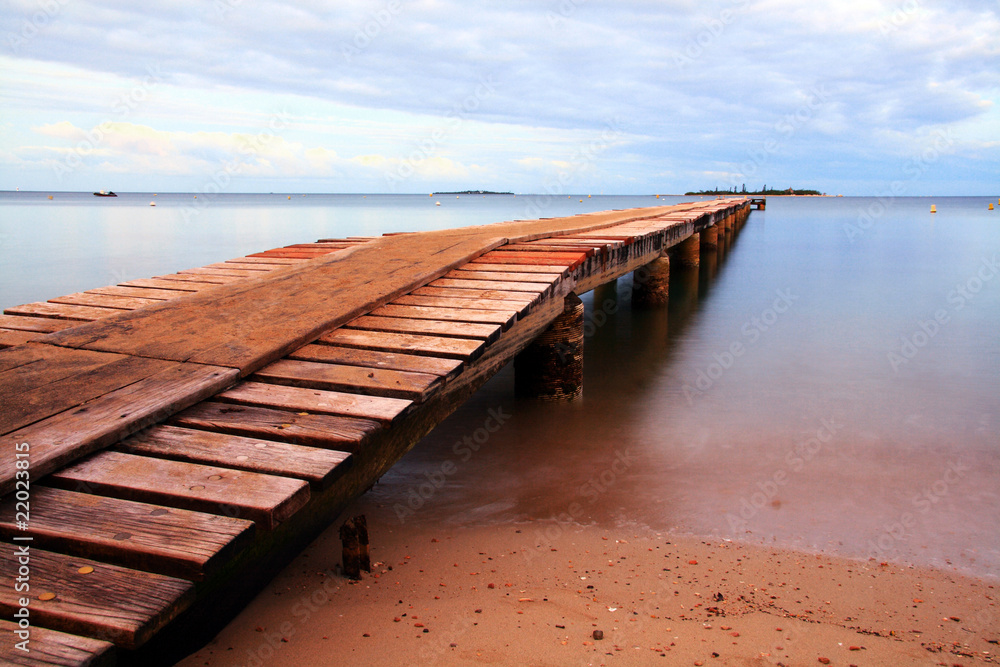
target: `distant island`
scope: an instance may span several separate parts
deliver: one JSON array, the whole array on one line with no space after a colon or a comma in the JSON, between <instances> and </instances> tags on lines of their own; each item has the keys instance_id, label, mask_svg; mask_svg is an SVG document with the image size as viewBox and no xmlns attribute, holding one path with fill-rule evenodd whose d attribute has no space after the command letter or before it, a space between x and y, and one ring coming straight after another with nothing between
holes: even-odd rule
<instances>
[{"instance_id":1,"label":"distant island","mask_svg":"<svg viewBox=\"0 0 1000 667\"><path fill-rule=\"evenodd\" d=\"M465 190L467 191L443 192L434 192L433 195L506 195L513 195L513 192L499 192L480 190Z\"/></svg>"},{"instance_id":2,"label":"distant island","mask_svg":"<svg viewBox=\"0 0 1000 667\"><path fill-rule=\"evenodd\" d=\"M690 191L685 193L685 196L700 195L771 195L775 196L786 195L824 195L820 191L808 189L795 189L790 187L782 190L769 188L765 185L759 190L755 191L747 191L745 184L741 190L737 190L735 186L730 189L717 189L698 191Z\"/></svg>"}]
</instances>

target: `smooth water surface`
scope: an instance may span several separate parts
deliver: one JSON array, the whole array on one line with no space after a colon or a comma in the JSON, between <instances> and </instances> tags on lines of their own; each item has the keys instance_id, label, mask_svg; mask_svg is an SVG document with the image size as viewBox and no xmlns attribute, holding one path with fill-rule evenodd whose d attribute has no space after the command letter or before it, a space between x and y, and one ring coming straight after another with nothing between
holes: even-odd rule
<instances>
[{"instance_id":1,"label":"smooth water surface","mask_svg":"<svg viewBox=\"0 0 1000 667\"><path fill-rule=\"evenodd\" d=\"M925 199L897 200L872 221L862 213L881 210L876 199L771 198L766 212L754 212L730 248L703 258L700 272L672 276L670 307L656 311L631 311L628 280L620 280L616 290L588 294L584 399L572 404L541 404L513 397L513 369L507 368L382 479L374 494L395 509L401 523L551 520L534 528L540 545L563 523L594 523L611 527L640 527L824 551L854 557L956 567L977 574L1000 574L1000 213L988 211L986 199L938 199L936 216Z\"/></svg>"}]
</instances>

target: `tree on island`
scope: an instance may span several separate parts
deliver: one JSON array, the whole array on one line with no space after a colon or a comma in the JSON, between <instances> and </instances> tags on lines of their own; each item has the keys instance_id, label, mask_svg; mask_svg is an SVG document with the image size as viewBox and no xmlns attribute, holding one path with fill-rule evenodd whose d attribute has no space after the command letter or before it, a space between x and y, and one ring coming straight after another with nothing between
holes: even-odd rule
<instances>
[{"instance_id":1,"label":"tree on island","mask_svg":"<svg viewBox=\"0 0 1000 667\"><path fill-rule=\"evenodd\" d=\"M759 195L765 196L770 195L822 195L821 191L810 189L796 189L791 187L782 190L774 189L769 189L766 184L758 190L754 191L748 191L744 182L739 192L735 185L730 189L714 188L716 189L697 191L690 191L685 193L686 196L707 195L744 195L748 196Z\"/></svg>"}]
</instances>

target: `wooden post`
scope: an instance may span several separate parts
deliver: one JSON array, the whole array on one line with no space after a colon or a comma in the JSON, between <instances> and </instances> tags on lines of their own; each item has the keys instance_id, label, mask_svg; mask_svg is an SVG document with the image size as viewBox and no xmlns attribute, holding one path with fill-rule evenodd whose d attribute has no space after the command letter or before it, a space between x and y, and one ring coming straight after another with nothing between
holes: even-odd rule
<instances>
[{"instance_id":1,"label":"wooden post","mask_svg":"<svg viewBox=\"0 0 1000 667\"><path fill-rule=\"evenodd\" d=\"M346 521L339 529L339 534L342 541L342 556L344 575L356 580L361 579L360 570L371 571L369 548L369 539L365 515L359 515Z\"/></svg>"},{"instance_id":2,"label":"wooden post","mask_svg":"<svg viewBox=\"0 0 1000 667\"><path fill-rule=\"evenodd\" d=\"M632 304L639 307L664 305L669 301L669 285L670 261L667 256L661 256L633 272L633 281Z\"/></svg>"},{"instance_id":3,"label":"wooden post","mask_svg":"<svg viewBox=\"0 0 1000 667\"><path fill-rule=\"evenodd\" d=\"M718 245L719 226L716 224L702 230L700 234L700 250L703 252L716 250Z\"/></svg>"},{"instance_id":4,"label":"wooden post","mask_svg":"<svg viewBox=\"0 0 1000 667\"><path fill-rule=\"evenodd\" d=\"M690 267L695 267L699 265L700 261L700 235L695 233L671 249L677 266Z\"/></svg>"},{"instance_id":5,"label":"wooden post","mask_svg":"<svg viewBox=\"0 0 1000 667\"><path fill-rule=\"evenodd\" d=\"M515 358L515 390L517 394L545 400L571 400L582 395L583 384L584 304L576 294L570 293L565 299L563 312L551 323L549 327Z\"/></svg>"}]
</instances>

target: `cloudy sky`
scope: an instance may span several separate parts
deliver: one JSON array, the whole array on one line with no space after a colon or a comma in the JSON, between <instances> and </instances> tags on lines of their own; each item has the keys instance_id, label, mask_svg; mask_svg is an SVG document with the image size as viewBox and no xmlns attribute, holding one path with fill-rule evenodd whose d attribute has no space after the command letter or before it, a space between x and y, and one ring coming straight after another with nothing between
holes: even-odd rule
<instances>
[{"instance_id":1,"label":"cloudy sky","mask_svg":"<svg viewBox=\"0 0 1000 667\"><path fill-rule=\"evenodd\" d=\"M1000 187L1000 6L996 0L723 0L718 2L557 0L340 0L285 2L258 0L149 1L7 0L0 8L0 189L163 191L416 192L480 188L521 192L662 193L735 185L814 188L832 194L996 194Z\"/></svg>"}]
</instances>

